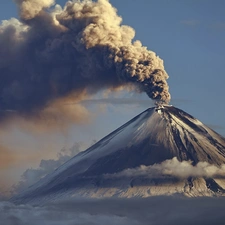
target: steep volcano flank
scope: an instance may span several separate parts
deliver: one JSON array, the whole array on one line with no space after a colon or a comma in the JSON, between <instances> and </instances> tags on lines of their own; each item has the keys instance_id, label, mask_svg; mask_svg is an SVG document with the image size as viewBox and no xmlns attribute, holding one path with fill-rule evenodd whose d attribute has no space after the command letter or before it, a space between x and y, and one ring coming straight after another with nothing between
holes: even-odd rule
<instances>
[{"instance_id":1,"label":"steep volcano flank","mask_svg":"<svg viewBox=\"0 0 225 225\"><path fill-rule=\"evenodd\" d=\"M176 176L176 174L166 175L156 173L149 177L148 170L143 174L134 175L132 171L129 175L123 175L130 169L135 172L144 165L146 166L163 164L167 160L176 158L180 161L192 161L193 166L200 162L205 162L218 166L225 164L225 139L193 117L185 112L172 106L168 106L164 105L147 109L143 112L102 139L85 151L81 152L54 171L13 199L16 202L23 202L38 201L39 197L45 199L44 201L63 198L62 196L106 197L113 196L127 197L140 196L144 197L162 194L163 195L179 193L189 196L204 196L221 195L225 194L225 182L224 177L208 177L204 174L199 176L192 173L186 177L181 176Z\"/></svg>"},{"instance_id":2,"label":"steep volcano flank","mask_svg":"<svg viewBox=\"0 0 225 225\"><path fill-rule=\"evenodd\" d=\"M163 117L168 121L168 125L172 132L173 138L177 153L174 156L178 158L181 161L185 160L189 160L193 161L193 165L197 164L200 161L205 161L211 164L221 165L225 163L225 138L221 136L203 124L192 116L185 112L181 110L174 107L167 107L165 106L163 110Z\"/></svg>"},{"instance_id":3,"label":"steep volcano flank","mask_svg":"<svg viewBox=\"0 0 225 225\"><path fill-rule=\"evenodd\" d=\"M109 135L97 143L98 146L104 145L110 143L114 137L122 135L124 133L124 129L129 126L133 131L129 138L127 139L127 143L120 146L120 142L116 144L114 151L97 159L83 174L88 176L99 175L105 173L116 173L129 168L134 168L143 165L149 166L176 157L180 161L186 161L191 160L194 166L195 165L202 160L211 164L220 165L225 163L225 139L221 136L204 125L192 116L181 110L171 106L165 106L157 108L150 108ZM93 145L94 151L97 149Z\"/></svg>"}]
</instances>

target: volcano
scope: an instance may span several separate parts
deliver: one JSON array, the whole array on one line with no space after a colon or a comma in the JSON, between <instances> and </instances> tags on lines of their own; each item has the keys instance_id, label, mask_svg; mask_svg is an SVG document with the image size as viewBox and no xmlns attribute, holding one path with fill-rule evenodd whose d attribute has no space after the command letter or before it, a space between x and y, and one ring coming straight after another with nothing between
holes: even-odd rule
<instances>
[{"instance_id":1,"label":"volcano","mask_svg":"<svg viewBox=\"0 0 225 225\"><path fill-rule=\"evenodd\" d=\"M225 181L223 174L215 177L204 175L189 175L185 177L178 177L171 174L161 174L152 172L150 177L148 172L137 175L134 171L143 168L155 168L155 165L160 165L164 163L175 159L179 162L189 162L193 168L197 167L199 163L219 168L225 164L225 138L221 136L184 111L169 105L161 105L146 110L116 130L105 137L85 151L80 153L68 161L63 165L17 196L12 199L14 202L27 203L36 203L81 196L86 197L146 197L156 195L171 195L176 194L188 196L212 196L225 194ZM126 171L129 172L126 176Z\"/></svg>"}]
</instances>

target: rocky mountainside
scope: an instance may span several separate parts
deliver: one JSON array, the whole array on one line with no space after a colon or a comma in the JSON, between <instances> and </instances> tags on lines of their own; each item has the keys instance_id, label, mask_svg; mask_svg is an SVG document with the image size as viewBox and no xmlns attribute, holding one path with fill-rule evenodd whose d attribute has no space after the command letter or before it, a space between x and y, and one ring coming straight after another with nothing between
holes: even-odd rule
<instances>
[{"instance_id":1,"label":"rocky mountainside","mask_svg":"<svg viewBox=\"0 0 225 225\"><path fill-rule=\"evenodd\" d=\"M225 162L225 139L221 136L184 111L169 105L163 105L148 109L137 116L101 140L85 151L80 153L50 174L32 186L27 190L12 199L14 202L27 203L25 202L35 203L56 200L71 197L85 196L86 197L131 197L135 196L144 197L155 195L164 195L179 194L189 196L202 196L223 195L225 192L225 180L223 176L223 170ZM185 166L199 172L186 174ZM179 164L185 170L179 169ZM164 169L159 169L161 164ZM208 173L213 170L218 172ZM172 171L176 169L176 174ZM177 174L180 170L180 175ZM162 170L161 174L158 172Z\"/></svg>"}]
</instances>

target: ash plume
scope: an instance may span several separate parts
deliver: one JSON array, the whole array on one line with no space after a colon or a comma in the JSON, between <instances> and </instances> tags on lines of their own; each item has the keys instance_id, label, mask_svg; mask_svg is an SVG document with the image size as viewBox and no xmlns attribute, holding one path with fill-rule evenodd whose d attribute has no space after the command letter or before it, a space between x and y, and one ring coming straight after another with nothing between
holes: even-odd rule
<instances>
[{"instance_id":1,"label":"ash plume","mask_svg":"<svg viewBox=\"0 0 225 225\"><path fill-rule=\"evenodd\" d=\"M164 69L163 62L154 52L150 51L138 41L132 42L136 32L129 26L121 25L123 19L117 15L117 10L106 0L99 0L95 2L89 0L81 1L76 0L67 2L64 8L55 4L54 0L15 0L19 10L20 20L14 19L3 21L0 27L0 72L1 76L0 95L0 117L2 121L15 116L30 118L46 118L40 114L45 114L45 109L56 102L69 99L78 102L101 90L116 90L126 88L147 93L149 97L156 101L168 103L170 99L167 82L168 76ZM3 112L8 110L14 110L14 113Z\"/></svg>"},{"instance_id":2,"label":"ash plume","mask_svg":"<svg viewBox=\"0 0 225 225\"><path fill-rule=\"evenodd\" d=\"M17 4L19 8L20 13L20 17L25 20L28 20L33 18L37 16L43 9L48 8L54 4L56 2L53 0L14 0Z\"/></svg>"}]
</instances>

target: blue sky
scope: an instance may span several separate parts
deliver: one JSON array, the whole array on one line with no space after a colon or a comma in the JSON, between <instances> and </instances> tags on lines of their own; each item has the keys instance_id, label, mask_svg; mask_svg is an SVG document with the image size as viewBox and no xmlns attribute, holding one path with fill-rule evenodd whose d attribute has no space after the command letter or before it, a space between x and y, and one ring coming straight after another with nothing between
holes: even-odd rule
<instances>
[{"instance_id":1,"label":"blue sky","mask_svg":"<svg viewBox=\"0 0 225 225\"><path fill-rule=\"evenodd\" d=\"M211 127L224 136L225 134L225 121L224 117L225 107L225 62L225 13L224 15L225 4L225 0L169 0L140 0L136 1L124 0L111 0L110 3L118 9L118 13L123 19L123 23L132 27L136 30L136 39L140 40L150 50L154 51L164 60L165 68L170 77L168 81L172 98L171 104L180 108L189 113ZM104 106L97 104L88 105L88 108L93 112L94 118L90 123L83 125L74 125L70 130L60 130L56 132L48 134L31 134L25 131L19 131L18 128L14 128L8 132L7 136L1 138L13 151L25 153L25 149L30 149L30 161L22 164L18 163L11 170L11 176L18 175L23 170L28 167L37 165L41 158L46 158L53 157L64 146L69 147L76 141L82 141L90 144L94 140L98 140L153 104L149 98L149 104L131 104L127 105L123 104L108 104ZM7 0L1 0L0 5L0 20L10 19L12 17L17 17L17 12L15 4L11 1ZM144 94L139 95L134 93L124 93L118 97L134 98L137 100L148 100L148 97ZM59 0L55 2L63 6L66 0Z\"/></svg>"}]
</instances>

